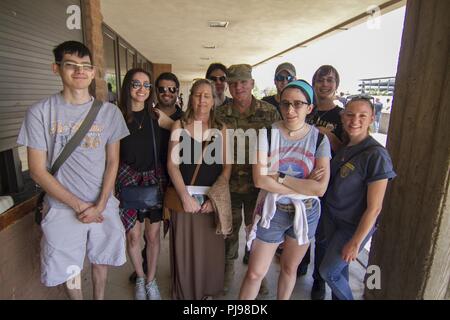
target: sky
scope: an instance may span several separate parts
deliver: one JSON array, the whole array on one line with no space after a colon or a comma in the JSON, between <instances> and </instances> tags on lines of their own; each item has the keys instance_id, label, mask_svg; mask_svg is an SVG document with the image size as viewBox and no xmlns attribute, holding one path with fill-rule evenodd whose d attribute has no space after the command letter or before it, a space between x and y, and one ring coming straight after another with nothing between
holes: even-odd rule
<instances>
[{"instance_id":1,"label":"sky","mask_svg":"<svg viewBox=\"0 0 450 320\"><path fill-rule=\"evenodd\" d=\"M253 69L253 77L260 90L274 86L273 79L274 71L279 63L290 62L296 67L297 77L311 82L312 77L316 69L324 64L332 64L340 74L340 85L337 91L349 94L358 93L358 79L382 77L392 77L396 75L405 11L405 6L374 19L367 21L359 25L323 39L304 48L299 48L286 53L282 57L273 59Z\"/></svg>"}]
</instances>

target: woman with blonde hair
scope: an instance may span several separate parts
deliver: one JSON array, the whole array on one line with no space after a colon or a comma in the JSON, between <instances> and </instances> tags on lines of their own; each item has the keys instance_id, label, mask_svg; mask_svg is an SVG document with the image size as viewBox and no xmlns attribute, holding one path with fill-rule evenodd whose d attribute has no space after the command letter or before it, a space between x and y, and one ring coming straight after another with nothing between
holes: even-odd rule
<instances>
[{"instance_id":1,"label":"woman with blonde hair","mask_svg":"<svg viewBox=\"0 0 450 320\"><path fill-rule=\"evenodd\" d=\"M225 164L226 147L225 138L226 127L214 118L215 87L208 79L196 80L191 89L187 109L183 117L174 123L169 149L167 166L170 177L178 197L180 209L171 210L170 225L170 249L172 284L172 299L195 300L202 299L217 295L223 288L225 257L225 246L224 235L231 233L231 215L230 198L228 184L232 166ZM168 208L175 203L167 203ZM195 192L193 186L198 186Z\"/></svg>"},{"instance_id":2,"label":"woman with blonde hair","mask_svg":"<svg viewBox=\"0 0 450 320\"><path fill-rule=\"evenodd\" d=\"M349 264L357 258L358 254L376 230L378 217L380 213L388 181L396 176L390 157L386 149L369 135L369 129L375 118L374 107L370 97L364 96L354 96L346 105L341 117L344 129L348 137L349 141L346 146L339 150L331 162L331 180L324 201L323 225L326 238L326 251L319 270L322 277L332 289L333 297L342 300L352 300L353 296L349 283Z\"/></svg>"}]
</instances>

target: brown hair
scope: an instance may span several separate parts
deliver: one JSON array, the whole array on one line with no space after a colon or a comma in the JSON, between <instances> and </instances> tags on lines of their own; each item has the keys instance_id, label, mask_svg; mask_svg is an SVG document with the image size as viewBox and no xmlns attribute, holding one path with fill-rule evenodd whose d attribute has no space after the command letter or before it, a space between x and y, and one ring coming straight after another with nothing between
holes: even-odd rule
<instances>
[{"instance_id":1,"label":"brown hair","mask_svg":"<svg viewBox=\"0 0 450 320\"><path fill-rule=\"evenodd\" d=\"M326 76L330 74L331 73L333 73L336 79L336 89L339 87L340 81L339 73L338 72L333 66L329 65L323 65L317 69L313 76L312 80L312 84L314 87L316 80L317 82L318 78Z\"/></svg>"},{"instance_id":2,"label":"brown hair","mask_svg":"<svg viewBox=\"0 0 450 320\"><path fill-rule=\"evenodd\" d=\"M133 113L131 107L132 104L131 100L131 83L134 75L138 73L142 73L148 76L150 84L152 80L150 73L143 69L139 68L135 68L129 70L126 74L123 81L120 98L119 104L119 108L122 112L123 115L127 123L131 123L133 120ZM153 95L154 90L151 88L149 96L144 103L144 109L148 110L148 111L152 118L156 119L157 117L152 107Z\"/></svg>"}]
</instances>

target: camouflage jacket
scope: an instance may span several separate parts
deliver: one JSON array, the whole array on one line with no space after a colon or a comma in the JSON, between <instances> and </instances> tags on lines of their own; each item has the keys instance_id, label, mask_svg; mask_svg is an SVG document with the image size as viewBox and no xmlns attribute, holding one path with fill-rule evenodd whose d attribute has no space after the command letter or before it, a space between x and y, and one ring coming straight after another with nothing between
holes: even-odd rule
<instances>
[{"instance_id":1,"label":"camouflage jacket","mask_svg":"<svg viewBox=\"0 0 450 320\"><path fill-rule=\"evenodd\" d=\"M237 193L244 194L256 191L254 185L252 177L252 162L254 159L249 159L249 150L251 149L250 156L256 152L256 145L258 129L270 127L275 122L280 120L280 115L274 106L266 102L257 99L253 97L251 106L246 112L240 113L238 109L234 107L232 102L216 109L216 118L227 125L227 131L233 133L230 129L235 130L234 135L237 139L228 134L228 138L233 138L234 143L233 150L233 163L230 184L230 191ZM249 138L256 133L256 140ZM241 144L239 141L240 138L244 138Z\"/></svg>"}]
</instances>

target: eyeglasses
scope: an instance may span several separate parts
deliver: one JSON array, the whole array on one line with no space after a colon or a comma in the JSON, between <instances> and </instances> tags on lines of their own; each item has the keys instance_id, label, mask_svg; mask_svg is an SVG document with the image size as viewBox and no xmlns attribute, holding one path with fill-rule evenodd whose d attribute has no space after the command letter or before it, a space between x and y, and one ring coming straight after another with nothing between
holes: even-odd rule
<instances>
[{"instance_id":1,"label":"eyeglasses","mask_svg":"<svg viewBox=\"0 0 450 320\"><path fill-rule=\"evenodd\" d=\"M299 100L296 100L292 102L285 100L284 100L280 102L280 107L286 110L287 110L290 108L291 104L295 110L297 110L301 108L304 105L308 106L309 104L310 103Z\"/></svg>"},{"instance_id":2,"label":"eyeglasses","mask_svg":"<svg viewBox=\"0 0 450 320\"><path fill-rule=\"evenodd\" d=\"M63 61L61 62L56 62L56 64L63 67L68 70L75 71L79 69L89 71L93 71L94 67L93 65L89 64L79 64L74 62L68 61Z\"/></svg>"},{"instance_id":3,"label":"eyeglasses","mask_svg":"<svg viewBox=\"0 0 450 320\"><path fill-rule=\"evenodd\" d=\"M131 86L132 88L138 90L136 89L141 89L143 86L146 90L150 90L152 88L152 84L148 82L144 82L142 85L141 82L138 80L132 80L131 82Z\"/></svg>"},{"instance_id":4,"label":"eyeglasses","mask_svg":"<svg viewBox=\"0 0 450 320\"><path fill-rule=\"evenodd\" d=\"M208 79L214 82L220 81L221 82L225 82L226 80L226 76L217 76L213 77L215 76L212 76L208 77Z\"/></svg>"},{"instance_id":5,"label":"eyeglasses","mask_svg":"<svg viewBox=\"0 0 450 320\"><path fill-rule=\"evenodd\" d=\"M328 83L333 84L331 83L336 83L336 79L333 77L320 77L322 78L318 78L315 82L320 83Z\"/></svg>"},{"instance_id":6,"label":"eyeglasses","mask_svg":"<svg viewBox=\"0 0 450 320\"><path fill-rule=\"evenodd\" d=\"M158 93L160 93L160 94L169 92L173 94L177 92L177 88L175 87L158 87L157 90L158 88Z\"/></svg>"},{"instance_id":7,"label":"eyeglasses","mask_svg":"<svg viewBox=\"0 0 450 320\"><path fill-rule=\"evenodd\" d=\"M294 79L294 77L290 75L285 76L281 75L276 75L275 78L276 81L284 81L286 80L288 82L292 82Z\"/></svg>"}]
</instances>

